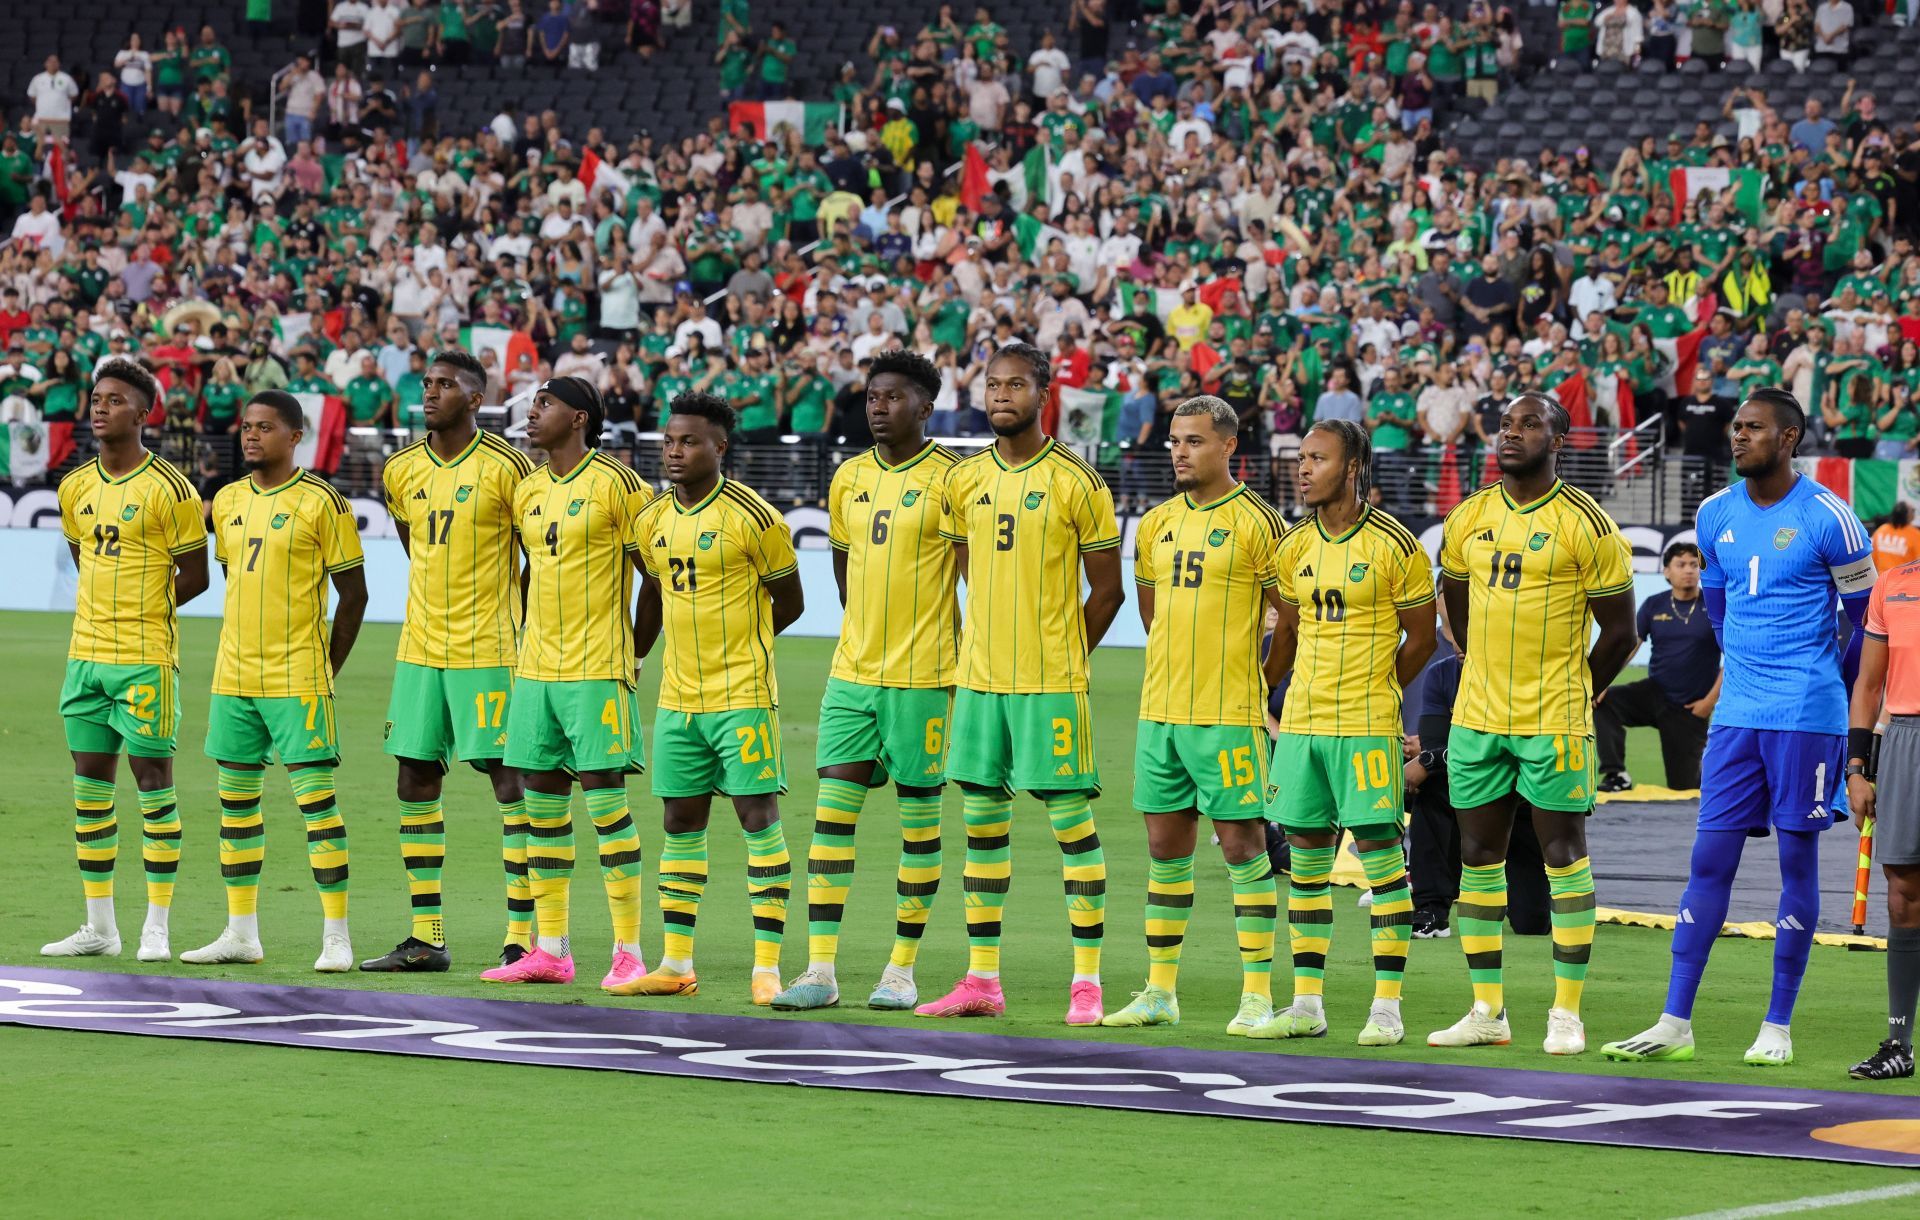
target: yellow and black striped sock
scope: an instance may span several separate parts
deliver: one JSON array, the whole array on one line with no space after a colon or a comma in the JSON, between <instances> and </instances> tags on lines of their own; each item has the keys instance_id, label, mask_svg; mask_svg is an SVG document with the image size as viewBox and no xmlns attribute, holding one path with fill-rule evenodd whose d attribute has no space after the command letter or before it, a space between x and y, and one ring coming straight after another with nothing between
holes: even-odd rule
<instances>
[{"instance_id":1,"label":"yellow and black striped sock","mask_svg":"<svg viewBox=\"0 0 1920 1220\"><path fill-rule=\"evenodd\" d=\"M899 796L902 843L896 878L896 933L889 964L905 971L915 966L920 945L939 887L943 869L941 832L942 794L936 790L929 795Z\"/></svg>"},{"instance_id":2,"label":"yellow and black striped sock","mask_svg":"<svg viewBox=\"0 0 1920 1220\"><path fill-rule=\"evenodd\" d=\"M1566 866L1546 866L1550 892L1550 912L1555 980L1554 1006L1575 1014L1579 1014L1596 922L1596 899L1589 857L1583 857Z\"/></svg>"},{"instance_id":3,"label":"yellow and black striped sock","mask_svg":"<svg viewBox=\"0 0 1920 1220\"><path fill-rule=\"evenodd\" d=\"M1194 895L1194 856L1190 855L1172 859L1150 858L1145 920L1145 931L1149 962L1148 985L1171 992L1176 988L1181 953Z\"/></svg>"},{"instance_id":4,"label":"yellow and black striped sock","mask_svg":"<svg viewBox=\"0 0 1920 1220\"><path fill-rule=\"evenodd\" d=\"M1508 892L1504 861L1485 866L1463 866L1456 915L1462 948L1466 957L1475 1000L1484 1005L1490 1013L1497 1015L1504 1009L1503 941Z\"/></svg>"},{"instance_id":5,"label":"yellow and black striped sock","mask_svg":"<svg viewBox=\"0 0 1920 1220\"><path fill-rule=\"evenodd\" d=\"M83 895L90 902L111 902L117 854L117 821L114 808L115 788L112 783L75 775L72 782L75 808L75 851L83 886Z\"/></svg>"},{"instance_id":6,"label":"yellow and black striped sock","mask_svg":"<svg viewBox=\"0 0 1920 1220\"><path fill-rule=\"evenodd\" d=\"M441 802L436 799L422 802L400 802L400 830L402 857L409 888L412 937L428 944L445 947L442 905L442 875L446 845L445 826Z\"/></svg>"},{"instance_id":7,"label":"yellow and black striped sock","mask_svg":"<svg viewBox=\"0 0 1920 1220\"><path fill-rule=\"evenodd\" d=\"M664 933L663 960L692 963L698 911L708 878L707 830L679 834L669 832L665 835L659 868L658 889Z\"/></svg>"},{"instance_id":8,"label":"yellow and black striped sock","mask_svg":"<svg viewBox=\"0 0 1920 1220\"><path fill-rule=\"evenodd\" d=\"M745 835L748 858L748 886L754 934L754 965L756 969L778 969L782 950L791 882L791 862L785 839L783 824L776 820L769 826Z\"/></svg>"},{"instance_id":9,"label":"yellow and black striped sock","mask_svg":"<svg viewBox=\"0 0 1920 1220\"><path fill-rule=\"evenodd\" d=\"M528 828L526 860L530 894L535 906L536 936L554 956L567 956L570 929L570 884L577 857L570 803L571 793L551 794L528 790L525 794Z\"/></svg>"},{"instance_id":10,"label":"yellow and black striped sock","mask_svg":"<svg viewBox=\"0 0 1920 1220\"><path fill-rule=\"evenodd\" d=\"M531 950L534 907L527 866L528 823L524 799L498 803L502 829L502 857L506 894L507 923L504 943Z\"/></svg>"},{"instance_id":11,"label":"yellow and black striped sock","mask_svg":"<svg viewBox=\"0 0 1920 1220\"><path fill-rule=\"evenodd\" d=\"M840 931L855 866L855 831L867 791L865 785L824 776L819 779L815 820L807 859L808 889L809 968L832 968L836 961Z\"/></svg>"},{"instance_id":12,"label":"yellow and black striped sock","mask_svg":"<svg viewBox=\"0 0 1920 1220\"><path fill-rule=\"evenodd\" d=\"M221 810L220 836L218 852L230 918L257 915L259 878L264 858L264 823L260 810L264 784L264 771L218 767L217 781Z\"/></svg>"},{"instance_id":13,"label":"yellow and black striped sock","mask_svg":"<svg viewBox=\"0 0 1920 1220\"><path fill-rule=\"evenodd\" d=\"M1278 895L1269 857L1263 853L1247 861L1227 864L1233 888L1235 924L1243 971L1242 992L1271 997L1271 972L1276 934Z\"/></svg>"},{"instance_id":14,"label":"yellow and black striped sock","mask_svg":"<svg viewBox=\"0 0 1920 1220\"><path fill-rule=\"evenodd\" d=\"M1397 841L1392 847L1357 853L1373 897L1370 908L1371 943L1375 976L1375 1000L1400 1000L1411 936L1412 904L1403 851Z\"/></svg>"},{"instance_id":15,"label":"yellow and black striped sock","mask_svg":"<svg viewBox=\"0 0 1920 1220\"><path fill-rule=\"evenodd\" d=\"M149 907L165 909L171 906L181 850L182 826L175 787L170 787L139 791L139 800L142 816L142 852Z\"/></svg>"},{"instance_id":16,"label":"yellow and black striped sock","mask_svg":"<svg viewBox=\"0 0 1920 1220\"><path fill-rule=\"evenodd\" d=\"M1103 948L1106 868L1087 792L1053 793L1045 798L1050 824L1062 855L1062 872L1073 945L1073 973L1076 978L1098 979Z\"/></svg>"},{"instance_id":17,"label":"yellow and black striped sock","mask_svg":"<svg viewBox=\"0 0 1920 1220\"><path fill-rule=\"evenodd\" d=\"M624 783L612 788L586 790L585 795L586 808L596 830L599 860L616 946L630 946L638 953L641 918L641 897L642 852L638 832L631 818L627 791Z\"/></svg>"},{"instance_id":18,"label":"yellow and black striped sock","mask_svg":"<svg viewBox=\"0 0 1920 1220\"><path fill-rule=\"evenodd\" d=\"M1291 850L1291 871L1288 905L1288 915L1295 997L1323 995L1325 965L1330 943L1333 916L1330 878L1337 851L1336 847L1295 847Z\"/></svg>"},{"instance_id":19,"label":"yellow and black striped sock","mask_svg":"<svg viewBox=\"0 0 1920 1220\"><path fill-rule=\"evenodd\" d=\"M1003 910L1010 884L1010 838L1012 797L1003 793L968 791L963 794L963 812L967 845L963 876L965 915L969 945L969 974L998 977Z\"/></svg>"},{"instance_id":20,"label":"yellow and black striped sock","mask_svg":"<svg viewBox=\"0 0 1920 1220\"><path fill-rule=\"evenodd\" d=\"M347 831L337 807L334 770L331 766L312 766L291 770L289 780L305 825L310 868L326 920L346 919L348 915L349 857Z\"/></svg>"}]
</instances>

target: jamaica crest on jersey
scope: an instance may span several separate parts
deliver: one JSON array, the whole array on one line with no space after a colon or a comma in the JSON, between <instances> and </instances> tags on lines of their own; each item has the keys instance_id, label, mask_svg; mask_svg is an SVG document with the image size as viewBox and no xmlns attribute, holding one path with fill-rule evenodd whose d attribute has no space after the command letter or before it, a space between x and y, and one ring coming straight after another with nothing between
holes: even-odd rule
<instances>
[{"instance_id":1,"label":"jamaica crest on jersey","mask_svg":"<svg viewBox=\"0 0 1920 1220\"><path fill-rule=\"evenodd\" d=\"M1538 552L1545 547L1551 536L1548 532L1541 531L1533 533L1527 542L1530 550Z\"/></svg>"},{"instance_id":2,"label":"jamaica crest on jersey","mask_svg":"<svg viewBox=\"0 0 1920 1220\"><path fill-rule=\"evenodd\" d=\"M911 507L916 503L919 498L921 493L918 489L910 489L903 492L900 501L901 507Z\"/></svg>"},{"instance_id":3,"label":"jamaica crest on jersey","mask_svg":"<svg viewBox=\"0 0 1920 1220\"><path fill-rule=\"evenodd\" d=\"M1024 501L1024 507L1029 510L1037 510L1045 499L1045 493L1036 491L1026 493Z\"/></svg>"},{"instance_id":4,"label":"jamaica crest on jersey","mask_svg":"<svg viewBox=\"0 0 1920 1220\"><path fill-rule=\"evenodd\" d=\"M122 508L120 516L123 522L131 522L134 518L138 510L138 506L133 504L128 504Z\"/></svg>"},{"instance_id":5,"label":"jamaica crest on jersey","mask_svg":"<svg viewBox=\"0 0 1920 1220\"><path fill-rule=\"evenodd\" d=\"M1351 583L1361 583L1365 578L1371 565L1366 562L1356 562L1349 567L1348 578Z\"/></svg>"},{"instance_id":6,"label":"jamaica crest on jersey","mask_svg":"<svg viewBox=\"0 0 1920 1220\"><path fill-rule=\"evenodd\" d=\"M469 499L474 489L472 485L460 485L455 492L455 497L456 502L463 503Z\"/></svg>"},{"instance_id":7,"label":"jamaica crest on jersey","mask_svg":"<svg viewBox=\"0 0 1920 1220\"><path fill-rule=\"evenodd\" d=\"M1226 529L1213 529L1209 534L1207 540L1209 546L1217 548L1224 545L1230 536L1230 531Z\"/></svg>"},{"instance_id":8,"label":"jamaica crest on jersey","mask_svg":"<svg viewBox=\"0 0 1920 1220\"><path fill-rule=\"evenodd\" d=\"M1783 551L1788 549L1798 532L1797 528L1783 527L1777 530L1773 538L1773 544L1777 550Z\"/></svg>"},{"instance_id":9,"label":"jamaica crest on jersey","mask_svg":"<svg viewBox=\"0 0 1920 1220\"><path fill-rule=\"evenodd\" d=\"M718 531L709 530L701 532L697 540L697 547L701 550L710 550L718 536Z\"/></svg>"}]
</instances>

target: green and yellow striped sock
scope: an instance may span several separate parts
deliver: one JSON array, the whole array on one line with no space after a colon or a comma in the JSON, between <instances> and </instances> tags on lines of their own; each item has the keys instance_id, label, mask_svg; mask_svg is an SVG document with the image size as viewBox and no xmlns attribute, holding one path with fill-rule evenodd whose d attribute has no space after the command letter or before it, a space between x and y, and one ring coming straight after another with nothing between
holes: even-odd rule
<instances>
[{"instance_id":1,"label":"green and yellow striped sock","mask_svg":"<svg viewBox=\"0 0 1920 1220\"><path fill-rule=\"evenodd\" d=\"M1375 979L1375 1000L1400 1000L1411 935L1412 902L1402 847L1396 843L1391 847L1357 853L1373 897L1370 908L1371 942Z\"/></svg>"},{"instance_id":2,"label":"green and yellow striped sock","mask_svg":"<svg viewBox=\"0 0 1920 1220\"><path fill-rule=\"evenodd\" d=\"M534 906L527 868L528 840L528 823L524 799L498 803L502 829L502 858L506 892L507 923L504 943L530 949L532 945Z\"/></svg>"},{"instance_id":3,"label":"green and yellow striped sock","mask_svg":"<svg viewBox=\"0 0 1920 1220\"><path fill-rule=\"evenodd\" d=\"M530 894L535 907L536 935L540 940L563 942L570 936L570 884L577 854L570 805L571 793L551 794L529 790L524 794L528 826L526 863Z\"/></svg>"},{"instance_id":4,"label":"green and yellow striped sock","mask_svg":"<svg viewBox=\"0 0 1920 1220\"><path fill-rule=\"evenodd\" d=\"M915 965L920 944L939 888L943 870L941 833L942 795L937 791L925 796L900 796L899 803L902 843L896 878L896 934L889 964L906 971Z\"/></svg>"},{"instance_id":5,"label":"green and yellow striped sock","mask_svg":"<svg viewBox=\"0 0 1920 1220\"><path fill-rule=\"evenodd\" d=\"M166 909L171 907L181 848L182 828L175 787L140 791L138 795L142 818L142 853L149 907Z\"/></svg>"},{"instance_id":6,"label":"green and yellow striped sock","mask_svg":"<svg viewBox=\"0 0 1920 1220\"><path fill-rule=\"evenodd\" d=\"M334 768L327 766L311 766L290 771L289 780L305 825L310 867L325 919L338 920L348 917L349 857L347 831L337 807Z\"/></svg>"},{"instance_id":7,"label":"green and yellow striped sock","mask_svg":"<svg viewBox=\"0 0 1920 1220\"><path fill-rule=\"evenodd\" d=\"M85 899L111 901L117 854L117 821L114 810L115 786L111 783L76 775L73 779L75 811L75 848Z\"/></svg>"},{"instance_id":8,"label":"green and yellow striped sock","mask_svg":"<svg viewBox=\"0 0 1920 1220\"><path fill-rule=\"evenodd\" d=\"M1596 898L1589 857L1583 857L1564 867L1546 866L1550 892L1550 911L1555 981L1554 1007L1579 1014L1595 926Z\"/></svg>"},{"instance_id":9,"label":"green and yellow striped sock","mask_svg":"<svg viewBox=\"0 0 1920 1220\"><path fill-rule=\"evenodd\" d=\"M664 932L663 959L691 963L698 911L708 877L707 830L702 830L682 834L666 833L661 857L658 888Z\"/></svg>"},{"instance_id":10,"label":"green and yellow striped sock","mask_svg":"<svg viewBox=\"0 0 1920 1220\"><path fill-rule=\"evenodd\" d=\"M759 969L777 969L780 961L790 892L791 864L782 824L777 820L766 828L745 835L748 857L748 887L754 932L754 968Z\"/></svg>"},{"instance_id":11,"label":"green and yellow striped sock","mask_svg":"<svg viewBox=\"0 0 1920 1220\"><path fill-rule=\"evenodd\" d=\"M639 836L631 817L627 790L623 782L611 788L585 790L585 804L596 831L600 867L611 919L614 944L638 952L641 921L641 896L642 852Z\"/></svg>"},{"instance_id":12,"label":"green and yellow striped sock","mask_svg":"<svg viewBox=\"0 0 1920 1220\"><path fill-rule=\"evenodd\" d=\"M1243 969L1242 992L1271 997L1271 971L1277 923L1277 885L1268 856L1263 853L1247 861L1227 864L1233 890L1236 931Z\"/></svg>"},{"instance_id":13,"label":"green and yellow striped sock","mask_svg":"<svg viewBox=\"0 0 1920 1220\"><path fill-rule=\"evenodd\" d=\"M221 805L221 818L218 854L230 918L257 914L259 878L264 858L264 822L260 811L265 773L261 770L241 770L219 767L217 774L218 793Z\"/></svg>"},{"instance_id":14,"label":"green and yellow striped sock","mask_svg":"<svg viewBox=\"0 0 1920 1220\"><path fill-rule=\"evenodd\" d=\"M1172 992L1176 988L1181 952L1194 896L1194 856L1190 855L1172 859L1150 858L1145 921L1145 931L1149 962L1148 985Z\"/></svg>"},{"instance_id":15,"label":"green and yellow striped sock","mask_svg":"<svg viewBox=\"0 0 1920 1220\"><path fill-rule=\"evenodd\" d=\"M1507 901L1506 865L1504 861L1488 866L1463 866L1456 914L1462 947L1466 957L1475 1000L1497 1015L1504 1007L1503 964L1503 935Z\"/></svg>"},{"instance_id":16,"label":"green and yellow striped sock","mask_svg":"<svg viewBox=\"0 0 1920 1220\"><path fill-rule=\"evenodd\" d=\"M1073 945L1073 973L1076 978L1098 978L1103 945L1106 872L1103 850L1096 831L1088 794L1084 792L1053 793L1045 799L1051 828L1062 855L1062 872Z\"/></svg>"},{"instance_id":17,"label":"green and yellow striped sock","mask_svg":"<svg viewBox=\"0 0 1920 1220\"><path fill-rule=\"evenodd\" d=\"M814 826L807 861L808 884L809 966L832 969L836 961L840 930L855 865L855 831L867 790L863 784L823 776L819 780Z\"/></svg>"},{"instance_id":18,"label":"green and yellow striped sock","mask_svg":"<svg viewBox=\"0 0 1920 1220\"><path fill-rule=\"evenodd\" d=\"M1323 992L1325 965L1330 943L1333 916L1330 877L1337 851L1336 847L1296 847L1292 847L1288 913L1295 996L1321 996Z\"/></svg>"},{"instance_id":19,"label":"green and yellow striped sock","mask_svg":"<svg viewBox=\"0 0 1920 1220\"><path fill-rule=\"evenodd\" d=\"M1010 884L1010 840L1012 796L994 792L963 792L963 816L967 841L963 878L965 915L969 946L969 974L998 977L1003 910Z\"/></svg>"},{"instance_id":20,"label":"green and yellow striped sock","mask_svg":"<svg viewBox=\"0 0 1920 1220\"><path fill-rule=\"evenodd\" d=\"M420 802L400 802L400 838L403 862L407 877L411 908L411 933L414 938L435 946L445 946L443 918L442 877L446 848L445 823L440 799Z\"/></svg>"}]
</instances>

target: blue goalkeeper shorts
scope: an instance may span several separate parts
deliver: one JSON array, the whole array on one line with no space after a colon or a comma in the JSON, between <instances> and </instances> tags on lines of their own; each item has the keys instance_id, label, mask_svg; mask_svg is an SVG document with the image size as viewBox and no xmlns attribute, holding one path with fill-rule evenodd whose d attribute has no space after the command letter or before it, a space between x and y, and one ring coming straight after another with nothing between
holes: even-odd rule
<instances>
[{"instance_id":1,"label":"blue goalkeeper shorts","mask_svg":"<svg viewBox=\"0 0 1920 1220\"><path fill-rule=\"evenodd\" d=\"M1847 816L1844 776L1847 744L1845 736L1802 731L1756 729L1716 724L1710 728L1703 758L1698 825L1699 830L1742 830L1755 837L1765 837L1773 827L1789 831L1824 831Z\"/></svg>"}]
</instances>

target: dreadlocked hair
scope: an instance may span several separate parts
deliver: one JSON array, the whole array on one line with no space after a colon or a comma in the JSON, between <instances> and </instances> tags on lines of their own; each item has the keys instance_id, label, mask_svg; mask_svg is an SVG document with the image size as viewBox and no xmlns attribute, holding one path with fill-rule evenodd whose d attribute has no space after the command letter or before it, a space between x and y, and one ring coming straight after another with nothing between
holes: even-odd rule
<instances>
[{"instance_id":1,"label":"dreadlocked hair","mask_svg":"<svg viewBox=\"0 0 1920 1220\"><path fill-rule=\"evenodd\" d=\"M1329 419L1316 422L1308 429L1308 433L1323 432L1334 436L1341 442L1343 461L1358 462L1355 478L1356 497L1363 504L1367 501L1372 483L1372 446L1368 434L1362 425L1345 419Z\"/></svg>"}]
</instances>

